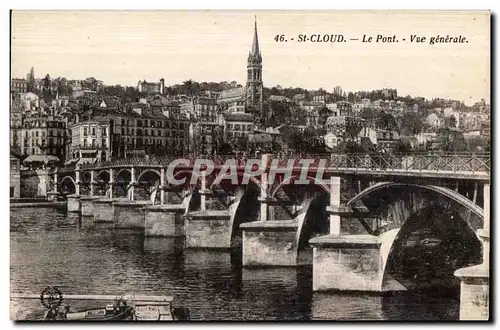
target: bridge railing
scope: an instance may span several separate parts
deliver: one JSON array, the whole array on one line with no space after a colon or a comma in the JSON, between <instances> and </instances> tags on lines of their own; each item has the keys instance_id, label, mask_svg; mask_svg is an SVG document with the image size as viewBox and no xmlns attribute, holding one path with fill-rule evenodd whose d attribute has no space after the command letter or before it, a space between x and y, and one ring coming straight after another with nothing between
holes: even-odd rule
<instances>
[{"instance_id":1,"label":"bridge railing","mask_svg":"<svg viewBox=\"0 0 500 330\"><path fill-rule=\"evenodd\" d=\"M277 157L275 156L270 158L279 166L284 167L288 165L290 160L293 160L294 167L300 167L302 159L309 159L314 161L308 165L311 168L322 166L333 169L359 169L377 171L399 170L410 171L437 171L460 172L491 172L491 161L490 154L448 153L395 154L387 153L385 154L306 154L302 155ZM98 167L125 166L138 166L142 167L153 166L168 166L176 157L137 157L135 158L126 158L92 164L81 165L80 168L87 169ZM210 158L216 166L221 166L228 160L234 160L238 166L245 166L247 159L246 157L230 155L217 155ZM183 159L188 159L192 167L195 161L195 157L183 157Z\"/></svg>"},{"instance_id":2,"label":"bridge railing","mask_svg":"<svg viewBox=\"0 0 500 330\"><path fill-rule=\"evenodd\" d=\"M491 163L490 154L454 154L431 154L427 153L417 154L391 154L332 154L327 160L325 167L329 168L344 169L357 169L376 170L380 171L389 170L422 171L438 171L461 172L491 172ZM315 159L314 165L320 162L318 161L326 156L322 155L307 155L311 159Z\"/></svg>"}]
</instances>

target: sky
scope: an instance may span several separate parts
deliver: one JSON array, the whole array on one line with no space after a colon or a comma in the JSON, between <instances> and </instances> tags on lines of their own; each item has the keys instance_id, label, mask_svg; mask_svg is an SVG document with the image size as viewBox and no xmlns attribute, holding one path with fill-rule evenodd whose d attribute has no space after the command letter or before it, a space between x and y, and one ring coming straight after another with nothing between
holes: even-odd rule
<instances>
[{"instance_id":1,"label":"sky","mask_svg":"<svg viewBox=\"0 0 500 330\"><path fill-rule=\"evenodd\" d=\"M11 42L11 73L13 77L25 77L33 65L37 79L49 73L51 77L65 76L69 79L80 79L93 76L109 85L116 84L135 86L139 80L156 81L163 77L167 86L191 79L198 81L237 81L243 85L246 80L246 62L252 43L255 16L257 17L259 40L263 61L263 80L265 86L300 87L310 89L322 88L331 92L338 84L345 91L371 90L397 87L399 95L452 98L470 104L483 99L490 100L490 18L488 12L372 11L14 11L12 15ZM430 37L438 35L465 36L468 43L446 44L410 43L411 35ZM299 34L341 34L350 41L342 43L327 43L297 42ZM396 36L398 43L375 43L377 35ZM283 34L288 42L275 42L274 37ZM361 42L364 35L373 37L373 43Z\"/></svg>"}]
</instances>

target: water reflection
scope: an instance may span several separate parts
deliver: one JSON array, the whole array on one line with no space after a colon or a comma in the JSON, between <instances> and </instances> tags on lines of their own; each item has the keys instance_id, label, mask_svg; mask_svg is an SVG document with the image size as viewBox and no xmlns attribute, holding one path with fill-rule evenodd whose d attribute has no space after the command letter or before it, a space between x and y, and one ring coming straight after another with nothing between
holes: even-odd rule
<instances>
[{"instance_id":1,"label":"water reflection","mask_svg":"<svg viewBox=\"0 0 500 330\"><path fill-rule=\"evenodd\" d=\"M38 293L47 285L57 285L65 294L138 294L175 295L178 304L188 306L193 320L296 320L319 319L339 320L366 319L457 319L457 301L452 299L436 299L408 294L383 297L364 294L312 293L312 267L257 269L241 269L241 250L224 251L185 250L183 238L150 238L135 230L115 230L108 224L89 225L89 220L51 209L16 209L11 212L11 292ZM41 304L37 301L17 302L12 305L24 314L38 312Z\"/></svg>"}]
</instances>

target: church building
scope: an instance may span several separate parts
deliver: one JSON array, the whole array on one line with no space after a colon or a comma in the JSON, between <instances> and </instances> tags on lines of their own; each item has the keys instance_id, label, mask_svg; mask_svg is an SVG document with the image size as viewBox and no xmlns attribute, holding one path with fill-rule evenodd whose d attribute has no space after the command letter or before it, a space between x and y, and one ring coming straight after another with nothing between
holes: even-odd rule
<instances>
[{"instance_id":1,"label":"church building","mask_svg":"<svg viewBox=\"0 0 500 330\"><path fill-rule=\"evenodd\" d=\"M230 113L241 112L254 113L262 111L263 97L262 64L262 57L259 45L257 27L257 22L255 21L253 41L252 46L247 59L247 81L246 86L227 90L221 92L218 98L218 102L225 113Z\"/></svg>"}]
</instances>

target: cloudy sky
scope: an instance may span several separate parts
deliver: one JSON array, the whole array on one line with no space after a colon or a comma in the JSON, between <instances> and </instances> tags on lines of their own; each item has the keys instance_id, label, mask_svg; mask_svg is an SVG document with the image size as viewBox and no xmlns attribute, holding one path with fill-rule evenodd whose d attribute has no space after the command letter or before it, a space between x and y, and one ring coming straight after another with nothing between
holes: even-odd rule
<instances>
[{"instance_id":1,"label":"cloudy sky","mask_svg":"<svg viewBox=\"0 0 500 330\"><path fill-rule=\"evenodd\" d=\"M168 86L189 79L199 81L237 81L244 84L246 77L246 61L253 37L254 15L257 15L259 38L263 59L263 78L265 86L299 87L314 89L321 87L331 92L336 84L348 91L380 89L387 87L397 88L399 94L421 95L428 98L441 97L461 100L469 104L484 98L489 100L490 88L490 41L489 14L482 12L357 12L314 11L304 12L275 11L30 11L13 11L12 16L11 68L13 77L24 77L33 65L36 77L42 77L48 72L52 77L63 76L72 79L94 76L108 84L136 85L138 80L158 81L162 76ZM358 38L361 40L342 43L297 43L298 34L342 34L347 38ZM469 43L449 44L409 43L411 35L430 37L438 35L465 36ZM397 36L399 43L361 43L362 35L372 36L374 41L377 35ZM274 37L283 33L288 42L275 42Z\"/></svg>"}]
</instances>

